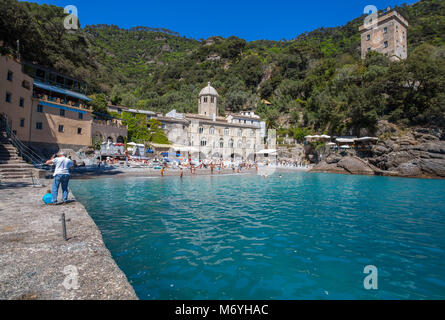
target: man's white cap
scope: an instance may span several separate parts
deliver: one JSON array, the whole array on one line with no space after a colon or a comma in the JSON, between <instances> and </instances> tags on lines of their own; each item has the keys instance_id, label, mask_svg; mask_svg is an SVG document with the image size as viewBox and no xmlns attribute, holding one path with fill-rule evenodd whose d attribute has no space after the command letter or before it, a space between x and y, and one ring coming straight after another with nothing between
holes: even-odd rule
<instances>
[{"instance_id":1,"label":"man's white cap","mask_svg":"<svg viewBox=\"0 0 445 320\"><path fill-rule=\"evenodd\" d=\"M60 151L56 154L59 156L65 156L65 152L64 151Z\"/></svg>"}]
</instances>

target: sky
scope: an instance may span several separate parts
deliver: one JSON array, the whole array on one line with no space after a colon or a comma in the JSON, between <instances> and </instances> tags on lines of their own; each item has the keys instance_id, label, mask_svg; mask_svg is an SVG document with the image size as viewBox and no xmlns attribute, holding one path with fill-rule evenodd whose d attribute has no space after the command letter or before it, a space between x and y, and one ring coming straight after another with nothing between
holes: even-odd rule
<instances>
[{"instance_id":1,"label":"sky","mask_svg":"<svg viewBox=\"0 0 445 320\"><path fill-rule=\"evenodd\" d=\"M161 1L145 0L108 1L102 0L41 0L27 1L42 4L53 4L62 7L73 5L77 7L79 20L82 26L94 24L113 24L123 28L130 28L136 26L143 26L169 29L189 38L200 39L206 39L212 36L219 36L228 37L233 35L249 41L264 39L270 40L293 39L303 32L311 31L320 27L333 27L343 25L357 17L362 15L367 5L375 5L379 10L404 3L411 4L417 0L344 0L340 1L330 0L293 0L224 0L190 1L166 0Z\"/></svg>"}]
</instances>

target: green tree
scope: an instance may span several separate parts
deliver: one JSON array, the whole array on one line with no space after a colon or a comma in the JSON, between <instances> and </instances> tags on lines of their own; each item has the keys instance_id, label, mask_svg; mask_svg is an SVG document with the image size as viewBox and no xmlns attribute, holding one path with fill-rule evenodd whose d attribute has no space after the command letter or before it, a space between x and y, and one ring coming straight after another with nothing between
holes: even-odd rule
<instances>
[{"instance_id":1,"label":"green tree","mask_svg":"<svg viewBox=\"0 0 445 320\"><path fill-rule=\"evenodd\" d=\"M91 106L92 106L94 112L100 113L103 114L108 114L108 104L107 99L105 94L101 93L102 94L96 94L92 96Z\"/></svg>"}]
</instances>

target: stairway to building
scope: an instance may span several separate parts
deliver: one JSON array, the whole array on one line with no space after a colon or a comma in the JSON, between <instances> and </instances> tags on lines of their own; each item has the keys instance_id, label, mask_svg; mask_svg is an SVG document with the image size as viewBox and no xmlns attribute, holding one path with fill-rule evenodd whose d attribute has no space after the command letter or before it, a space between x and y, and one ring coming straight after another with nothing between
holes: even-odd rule
<instances>
[{"instance_id":1,"label":"stairway to building","mask_svg":"<svg viewBox=\"0 0 445 320\"><path fill-rule=\"evenodd\" d=\"M0 180L20 179L31 178L33 177L35 169L32 165L25 162L17 153L17 151L8 138L7 138L5 133L1 131L0 136Z\"/></svg>"}]
</instances>

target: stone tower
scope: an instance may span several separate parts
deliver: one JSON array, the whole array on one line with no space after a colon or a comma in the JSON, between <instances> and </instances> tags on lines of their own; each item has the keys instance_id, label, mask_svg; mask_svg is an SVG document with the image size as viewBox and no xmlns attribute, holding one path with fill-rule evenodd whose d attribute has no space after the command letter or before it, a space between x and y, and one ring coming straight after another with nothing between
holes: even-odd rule
<instances>
[{"instance_id":1,"label":"stone tower","mask_svg":"<svg viewBox=\"0 0 445 320\"><path fill-rule=\"evenodd\" d=\"M391 60L407 59L407 29L409 25L406 19L397 12L388 8L385 12L379 15L376 23L371 26L362 25L359 29L361 33L361 45L362 59L365 59L368 52L375 51L388 55Z\"/></svg>"},{"instance_id":2,"label":"stone tower","mask_svg":"<svg viewBox=\"0 0 445 320\"><path fill-rule=\"evenodd\" d=\"M218 115L218 100L219 96L217 92L210 84L210 82L208 82L208 86L202 89L198 97L198 114L203 115L211 117L215 116L216 118Z\"/></svg>"}]
</instances>

